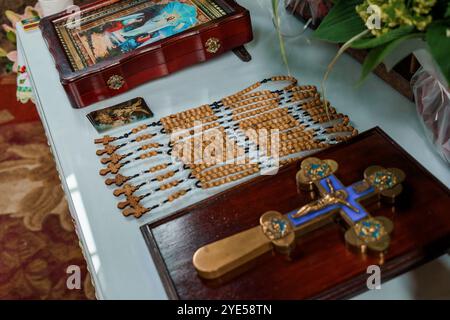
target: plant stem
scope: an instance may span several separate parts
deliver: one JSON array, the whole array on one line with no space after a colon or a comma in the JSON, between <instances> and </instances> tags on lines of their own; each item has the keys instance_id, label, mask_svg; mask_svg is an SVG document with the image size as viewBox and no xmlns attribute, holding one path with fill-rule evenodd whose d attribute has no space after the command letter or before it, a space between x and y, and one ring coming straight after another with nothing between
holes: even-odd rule
<instances>
[{"instance_id":1,"label":"plant stem","mask_svg":"<svg viewBox=\"0 0 450 320\"><path fill-rule=\"evenodd\" d=\"M290 71L286 50L283 36L280 29L280 19L278 9L279 5L279 1L277 0L272 0L272 9L274 17L274 23L277 31L280 49L283 61L287 69L289 75L290 75Z\"/></svg>"},{"instance_id":2,"label":"plant stem","mask_svg":"<svg viewBox=\"0 0 450 320\"><path fill-rule=\"evenodd\" d=\"M342 54L351 46L353 42L361 38L371 31L368 29L360 33L355 36L346 42L339 50L328 66L321 83L321 87L324 106L328 117L328 104L325 95L325 82L327 81L330 74L336 63Z\"/></svg>"}]
</instances>

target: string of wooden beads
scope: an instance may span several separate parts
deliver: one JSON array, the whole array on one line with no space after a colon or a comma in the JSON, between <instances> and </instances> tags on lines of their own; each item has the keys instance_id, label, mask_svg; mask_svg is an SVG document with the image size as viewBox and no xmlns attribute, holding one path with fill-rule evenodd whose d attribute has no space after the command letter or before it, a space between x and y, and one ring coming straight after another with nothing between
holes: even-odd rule
<instances>
[{"instance_id":1,"label":"string of wooden beads","mask_svg":"<svg viewBox=\"0 0 450 320\"><path fill-rule=\"evenodd\" d=\"M317 92L317 87L313 85L298 85L294 87L289 90L296 92L297 91L310 91Z\"/></svg>"},{"instance_id":2,"label":"string of wooden beads","mask_svg":"<svg viewBox=\"0 0 450 320\"><path fill-rule=\"evenodd\" d=\"M275 93L273 93L268 95L249 98L238 102L234 102L233 104L224 104L224 106L225 106L232 109L236 108L236 109L240 108L257 103L269 100L269 101L277 99L279 95Z\"/></svg>"},{"instance_id":3,"label":"string of wooden beads","mask_svg":"<svg viewBox=\"0 0 450 320\"><path fill-rule=\"evenodd\" d=\"M259 173L260 169L259 167L256 167L249 170L243 171L235 175L226 177L221 179L208 182L202 183L201 187L204 189L207 189L220 186L229 183L242 179L253 174Z\"/></svg>"},{"instance_id":4,"label":"string of wooden beads","mask_svg":"<svg viewBox=\"0 0 450 320\"><path fill-rule=\"evenodd\" d=\"M232 165L228 167L222 166L210 170L206 172L203 172L195 177L203 184L207 182L228 176L230 176L240 172L243 172L249 170L249 169L258 168L258 164L249 164L245 165Z\"/></svg>"},{"instance_id":5,"label":"string of wooden beads","mask_svg":"<svg viewBox=\"0 0 450 320\"><path fill-rule=\"evenodd\" d=\"M175 180L177 181L173 181L169 183L161 185L159 188L160 190L164 191L175 187L179 185L182 182L179 180Z\"/></svg>"},{"instance_id":6,"label":"string of wooden beads","mask_svg":"<svg viewBox=\"0 0 450 320\"><path fill-rule=\"evenodd\" d=\"M115 175L114 178L109 178L105 180L105 185L110 185L114 184L119 187L123 185L124 183L141 176L144 174L149 173L149 174L164 170L168 168L171 164L172 163L166 163L158 165L152 167L147 170L146 170L141 173L136 174L132 176L126 176L119 174Z\"/></svg>"},{"instance_id":7,"label":"string of wooden beads","mask_svg":"<svg viewBox=\"0 0 450 320\"><path fill-rule=\"evenodd\" d=\"M264 96L268 96L272 95L272 92L268 90L264 90L262 91L258 91L241 96L233 96L225 98L221 100L222 104L227 105L231 105L236 102L240 101L244 99L249 99L255 97Z\"/></svg>"}]
</instances>

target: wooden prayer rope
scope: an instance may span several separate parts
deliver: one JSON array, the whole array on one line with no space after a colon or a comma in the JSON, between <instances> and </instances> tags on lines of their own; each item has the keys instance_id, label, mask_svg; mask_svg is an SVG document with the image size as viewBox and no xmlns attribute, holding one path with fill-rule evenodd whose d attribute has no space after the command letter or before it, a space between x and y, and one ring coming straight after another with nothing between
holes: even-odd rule
<instances>
[{"instance_id":1,"label":"wooden prayer rope","mask_svg":"<svg viewBox=\"0 0 450 320\"><path fill-rule=\"evenodd\" d=\"M138 185L125 184L122 188L114 190L113 194L117 197L124 195L128 197L133 195L136 191L140 190L143 186L150 184L152 182L161 181L165 180L159 180L155 178L146 182L144 182ZM158 187L155 191L164 191L173 188L177 186L186 180L178 179L167 183L163 184ZM174 172L174 174L172 176L176 174Z\"/></svg>"},{"instance_id":2,"label":"wooden prayer rope","mask_svg":"<svg viewBox=\"0 0 450 320\"><path fill-rule=\"evenodd\" d=\"M124 176L120 174L115 175L115 177L113 178L106 179L105 182L106 185L110 185L114 184L119 187L123 185L124 183L132 180L143 175L144 174L154 173L158 171L161 171L168 168L168 167L172 165L172 163L170 162L151 167L151 168L140 173L136 174L132 176Z\"/></svg>"},{"instance_id":3,"label":"wooden prayer rope","mask_svg":"<svg viewBox=\"0 0 450 320\"><path fill-rule=\"evenodd\" d=\"M223 104L223 107L232 111L233 113L248 109L255 108L259 106L263 106L264 104L273 103L280 103L284 99L288 103L298 101L305 100L309 98L314 98L316 99L321 97L317 93L313 92L309 92L299 93L300 92L292 93L288 94L286 91L283 96L279 93L275 93L269 96L265 97L266 96L261 96L257 98L253 98L239 102L235 102L234 104Z\"/></svg>"},{"instance_id":4,"label":"wooden prayer rope","mask_svg":"<svg viewBox=\"0 0 450 320\"><path fill-rule=\"evenodd\" d=\"M234 181L240 180L246 177L259 172L260 171L259 167L256 167L245 171L243 171L235 175L225 177L218 180L211 181L204 183L200 186L204 189L208 189L213 187L217 187Z\"/></svg>"},{"instance_id":5,"label":"wooden prayer rope","mask_svg":"<svg viewBox=\"0 0 450 320\"><path fill-rule=\"evenodd\" d=\"M122 194L126 196L126 200L118 203L118 208L122 210L130 206L132 207L140 204L141 201L145 199L159 191L165 191L176 187L188 180L177 180L172 182L162 185L155 189L148 191L144 194L139 196L135 196L134 193L138 191L140 187L138 186L132 186L127 188Z\"/></svg>"},{"instance_id":6,"label":"wooden prayer rope","mask_svg":"<svg viewBox=\"0 0 450 320\"><path fill-rule=\"evenodd\" d=\"M223 173L227 175L234 172L231 172L237 169L236 168L237 164L226 164L221 166L207 170L200 170L192 171L196 178L201 179L210 176L214 177L216 174L220 174ZM244 170L246 170L251 168L255 166L257 166L257 164L245 164L241 165L237 165Z\"/></svg>"},{"instance_id":7,"label":"wooden prayer rope","mask_svg":"<svg viewBox=\"0 0 450 320\"><path fill-rule=\"evenodd\" d=\"M149 192L141 196L135 196L131 195L126 197L128 198L124 201L120 202L117 206L120 210L124 210L124 209L129 207L134 208L141 206L141 202L146 198L154 194L158 189ZM170 195L169 196L163 203L171 202L183 196L187 193L186 189L184 190L178 191ZM158 207L161 205L157 205L152 207L153 209ZM187 189L192 191L192 188ZM123 212L126 217L126 212ZM169 189L164 189L167 190Z\"/></svg>"},{"instance_id":8,"label":"wooden prayer rope","mask_svg":"<svg viewBox=\"0 0 450 320\"><path fill-rule=\"evenodd\" d=\"M140 132L152 127L156 127L161 126L161 122L156 122L149 124L145 125L141 125L133 129L129 132L119 137L112 137L107 135L99 139L95 139L94 142L96 144L102 144L106 146L112 142L121 140L127 138L132 135Z\"/></svg>"},{"instance_id":9,"label":"wooden prayer rope","mask_svg":"<svg viewBox=\"0 0 450 320\"><path fill-rule=\"evenodd\" d=\"M324 104L330 104L322 102L315 86L297 86L297 80L291 77L281 76L263 80L235 94L214 103L185 111L163 118L158 122L147 125L140 125L129 132L117 138L108 136L96 140L96 143L105 145L104 149L96 151L99 156L106 153L111 156L101 159L103 164L108 164L106 169L102 170L103 174L112 173L117 175L112 179L107 179L105 183L109 185L113 184L124 187L113 192L118 196L123 195L127 197L126 201L119 203L120 209L132 206L123 214L138 217L160 206L161 204L148 208L139 205L142 200L155 192L171 189L190 179L196 179L196 186L206 189L220 186L259 172L261 167L254 163L236 164L206 163L200 164L190 164L186 161L202 155L207 143L196 145L194 139L201 136L197 133L200 129L203 136L207 136L210 130L218 128L225 136L224 145L227 150L228 136L243 138L243 133L235 129L276 129L280 130L279 155L282 158L304 151L327 147L332 142L342 141L349 138L349 134L339 135L342 131L354 135L356 130L348 124L348 117L337 113L331 106L325 111ZM145 133L128 142L117 145L110 144L117 140L128 138L152 127L156 129L162 128L161 133L170 133L181 130L182 137L180 141L169 144L169 148L175 148L182 142L194 142L194 148L180 158L191 171L191 175L189 179L169 182L142 196L135 196L134 193L150 182L160 182L175 176L176 171L169 171L139 185L135 186L126 183L140 176L152 173L150 169L128 177L118 174L121 168L134 160L144 160L163 153L154 151L140 155L134 159L122 162L126 158L140 151L164 146L154 143L143 146L134 151L121 155L114 152L130 143L145 141L155 137L158 133ZM268 81L290 81L289 85L282 90L270 91L253 91ZM233 147L231 154L235 159L249 152L240 148L234 139L231 143ZM166 202L174 201L194 188L190 188L185 192L178 192L169 197ZM256 145L260 142L257 136L251 137L246 137ZM296 157L279 160L282 165L293 161ZM331 121L339 121L324 127L315 127ZM159 170L167 168L162 164Z\"/></svg>"},{"instance_id":10,"label":"wooden prayer rope","mask_svg":"<svg viewBox=\"0 0 450 320\"><path fill-rule=\"evenodd\" d=\"M201 182L202 186L203 185L217 179L221 179L236 174L250 170L255 169L259 172L259 168L257 164L248 164L246 165L232 165L227 168L220 167L210 170L206 172L202 172L195 177Z\"/></svg>"},{"instance_id":11,"label":"wooden prayer rope","mask_svg":"<svg viewBox=\"0 0 450 320\"><path fill-rule=\"evenodd\" d=\"M162 144L156 143L152 143L150 144L144 145L138 148L136 151L125 154L120 155L120 154L113 153L110 157L102 158L101 161L102 164L114 163L115 164L128 157L141 151L145 151L153 148L157 148L164 147L164 145Z\"/></svg>"},{"instance_id":12,"label":"wooden prayer rope","mask_svg":"<svg viewBox=\"0 0 450 320\"><path fill-rule=\"evenodd\" d=\"M100 175L105 176L110 173L115 174L119 173L120 169L129 164L133 161L129 160L123 163L109 163L105 169L100 170ZM157 156L163 154L163 152L159 151L150 151L150 152L142 154L139 156L133 159L133 160L137 161L138 160L142 160Z\"/></svg>"},{"instance_id":13,"label":"wooden prayer rope","mask_svg":"<svg viewBox=\"0 0 450 320\"><path fill-rule=\"evenodd\" d=\"M143 215L150 212L155 209L166 203L175 201L177 199L183 196L184 196L192 190L193 189L185 189L176 192L168 197L165 201L160 204L154 206L150 208L146 208L138 204L132 207L133 208L126 209L123 211L123 215L127 217L130 216L134 216L135 218L139 218Z\"/></svg>"},{"instance_id":14,"label":"wooden prayer rope","mask_svg":"<svg viewBox=\"0 0 450 320\"><path fill-rule=\"evenodd\" d=\"M99 157L105 154L111 155L116 151L125 146L131 143L137 142L141 142L146 140L150 140L158 134L144 134L140 136L139 136L132 140L122 144L118 145L106 145L104 149L99 150L98 149L96 153Z\"/></svg>"},{"instance_id":15,"label":"wooden prayer rope","mask_svg":"<svg viewBox=\"0 0 450 320\"><path fill-rule=\"evenodd\" d=\"M153 190L143 195L139 196L134 196L134 193L147 183L144 183L138 186L126 185L122 188L114 191L114 195L117 196L125 195L127 199L119 203L118 206L119 209L123 209L129 206L136 207L140 206L140 202L144 199L158 191L164 191L175 187L187 180L176 180L169 183L164 184ZM247 176L257 173L260 170L258 166L254 166L248 170L244 170L234 175L229 176L216 180L208 182L202 183L202 188L206 188L217 187L221 185L242 179ZM186 190L182 190L168 197L168 201L172 202L173 201L186 194ZM130 215L131 210L127 210L124 214L126 216ZM231 169L229 173L233 173Z\"/></svg>"},{"instance_id":16,"label":"wooden prayer rope","mask_svg":"<svg viewBox=\"0 0 450 320\"><path fill-rule=\"evenodd\" d=\"M205 163L217 164L222 162L224 157L229 160L236 159L236 158L245 154L245 150L240 147L233 141L226 137L224 141L222 141L221 145L223 154L215 154L214 150L210 154L206 152L206 148L208 148L212 140L202 141L201 145L196 145L194 141L189 141L174 145L172 155L184 163L189 166L195 162L195 161L200 160ZM183 146L187 143L191 144L188 150L184 150ZM188 151L187 155L185 151Z\"/></svg>"}]
</instances>

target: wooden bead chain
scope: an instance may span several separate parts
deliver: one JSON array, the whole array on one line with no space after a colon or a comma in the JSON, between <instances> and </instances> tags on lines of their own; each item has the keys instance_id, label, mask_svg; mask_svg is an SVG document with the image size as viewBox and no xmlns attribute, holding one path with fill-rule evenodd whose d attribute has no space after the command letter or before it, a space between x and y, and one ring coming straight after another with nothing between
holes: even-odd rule
<instances>
[{"instance_id":1,"label":"wooden bead chain","mask_svg":"<svg viewBox=\"0 0 450 320\"><path fill-rule=\"evenodd\" d=\"M132 207L127 209L123 211L123 215L127 217L130 216L134 216L135 218L139 218L157 208L169 202L172 202L185 195L193 189L185 189L176 192L173 194L168 196L167 199L160 204L158 204L150 208L145 208L145 207L138 204L134 204Z\"/></svg>"},{"instance_id":2,"label":"wooden bead chain","mask_svg":"<svg viewBox=\"0 0 450 320\"><path fill-rule=\"evenodd\" d=\"M256 167L245 171L243 171L235 175L225 177L218 180L211 181L204 183L203 182L201 186L203 189L207 189L220 186L226 184L242 179L253 174L259 173L260 169L259 167Z\"/></svg>"},{"instance_id":3,"label":"wooden bead chain","mask_svg":"<svg viewBox=\"0 0 450 320\"><path fill-rule=\"evenodd\" d=\"M228 165L222 166L206 171L201 172L195 176L200 181L202 185L207 182L228 176L232 175L249 170L249 169L258 168L258 164L247 164L245 165Z\"/></svg>"},{"instance_id":4,"label":"wooden bead chain","mask_svg":"<svg viewBox=\"0 0 450 320\"><path fill-rule=\"evenodd\" d=\"M325 129L327 133L331 133L346 132L346 131L350 132L354 132L356 129L353 127L343 123L339 123L341 124L337 124L333 127L327 128Z\"/></svg>"},{"instance_id":5,"label":"wooden bead chain","mask_svg":"<svg viewBox=\"0 0 450 320\"><path fill-rule=\"evenodd\" d=\"M295 106L296 105L289 105L280 107L278 104L268 104L270 105L254 110L253 110L240 114L233 115L232 118L235 122L250 121L256 116L260 115L261 116L267 116L271 114L273 112L278 113L275 115L286 115L288 111L292 111ZM296 101L292 101L290 102L294 102ZM306 112L308 111L303 111Z\"/></svg>"},{"instance_id":6,"label":"wooden bead chain","mask_svg":"<svg viewBox=\"0 0 450 320\"><path fill-rule=\"evenodd\" d=\"M297 84L297 80L293 77L289 76L276 76L269 78L258 82L232 95L222 99L222 101L226 101L238 96L243 96L252 91L253 91L264 84L273 81L273 82L286 81L290 82L290 84L286 87L282 89L284 90L288 90L293 87Z\"/></svg>"},{"instance_id":7,"label":"wooden bead chain","mask_svg":"<svg viewBox=\"0 0 450 320\"><path fill-rule=\"evenodd\" d=\"M133 162L131 161L134 160L143 160L163 154L163 152L161 151L152 151L142 154L135 158L131 160L129 160L123 163L109 163L105 169L100 170L100 175L105 176L110 173L112 174L116 174L125 166Z\"/></svg>"},{"instance_id":8,"label":"wooden bead chain","mask_svg":"<svg viewBox=\"0 0 450 320\"><path fill-rule=\"evenodd\" d=\"M122 160L127 158L141 151L145 151L154 148L160 148L165 146L163 144L155 143L149 143L151 144L144 145L139 147L136 151L128 153L129 154L119 154L113 153L110 157L106 157L101 159L101 163L104 164L112 163L114 164L118 163Z\"/></svg>"},{"instance_id":9,"label":"wooden bead chain","mask_svg":"<svg viewBox=\"0 0 450 320\"><path fill-rule=\"evenodd\" d=\"M150 174L158 172L168 168L168 167L173 166L171 162L167 163L161 164L154 166L140 173L136 174L132 176L126 176L119 174L115 175L114 178L109 178L105 180L105 184L109 186L109 185L113 185L113 184L119 187L123 185L123 184L139 177L145 174Z\"/></svg>"},{"instance_id":10,"label":"wooden bead chain","mask_svg":"<svg viewBox=\"0 0 450 320\"><path fill-rule=\"evenodd\" d=\"M134 194L138 189L131 187L127 189L127 193L124 193L127 199L118 203L117 207L122 210L128 207L133 207L139 206L142 201L155 193L159 191L166 191L170 189L174 188L180 185L185 181L182 180L177 180L160 186L156 189L150 190L146 194L135 196ZM178 191L168 196L167 200L172 201L175 199L182 196L184 194L179 194L179 191ZM192 191L192 187L188 189ZM175 195L180 195L177 197L173 196ZM162 203L168 202L166 200ZM172 198L173 200L168 200ZM125 213L124 211L124 215L126 215Z\"/></svg>"},{"instance_id":11,"label":"wooden bead chain","mask_svg":"<svg viewBox=\"0 0 450 320\"><path fill-rule=\"evenodd\" d=\"M234 96L226 98L225 98L221 100L222 104L227 105L232 105L235 103L243 100L261 96L268 96L272 95L272 92L268 90L264 90L262 91L258 91L241 96Z\"/></svg>"},{"instance_id":12,"label":"wooden bead chain","mask_svg":"<svg viewBox=\"0 0 450 320\"><path fill-rule=\"evenodd\" d=\"M133 193L139 190L139 188L135 189L133 187L128 189L129 190L128 194L125 194L126 198L126 200L118 203L117 207L122 210L130 206L134 206L140 204L140 202L146 198L147 198L152 195L156 192L161 191L165 191L175 187L181 184L184 181L178 180L172 182L168 184L165 184L157 188L158 189L151 190L145 194L138 196L133 195Z\"/></svg>"},{"instance_id":13,"label":"wooden bead chain","mask_svg":"<svg viewBox=\"0 0 450 320\"><path fill-rule=\"evenodd\" d=\"M160 125L161 127L161 122L153 122L153 123L141 125L132 129L132 130L118 137L112 137L108 135L105 135L104 137L97 139L93 140L95 144L102 144L106 146L113 142L128 138L131 136L148 129L151 128L159 129Z\"/></svg>"},{"instance_id":14,"label":"wooden bead chain","mask_svg":"<svg viewBox=\"0 0 450 320\"><path fill-rule=\"evenodd\" d=\"M279 107L277 102L271 101L266 101L259 103L241 108L235 112L232 113L232 120L236 121L258 114L258 112L263 112L278 108Z\"/></svg>"},{"instance_id":15,"label":"wooden bead chain","mask_svg":"<svg viewBox=\"0 0 450 320\"><path fill-rule=\"evenodd\" d=\"M121 188L114 190L113 194L117 197L124 195L128 197L133 195L136 191L140 190L143 186L150 184L152 182L160 181L161 180L152 179L152 180L136 185L126 184ZM156 189L151 193L153 193L157 191L164 191L173 188L177 186L185 180L178 179L168 183L162 184Z\"/></svg>"},{"instance_id":16,"label":"wooden bead chain","mask_svg":"<svg viewBox=\"0 0 450 320\"><path fill-rule=\"evenodd\" d=\"M119 145L106 145L104 149L99 150L98 149L96 153L99 157L105 154L111 155L118 150L126 146L131 143L140 142L154 138L157 134L153 134L145 134L141 135L130 141Z\"/></svg>"},{"instance_id":17,"label":"wooden bead chain","mask_svg":"<svg viewBox=\"0 0 450 320\"><path fill-rule=\"evenodd\" d=\"M190 139L181 143L175 143L173 146L172 156L174 156L180 160L184 163L188 165L194 162L194 160L199 159L205 160L204 157L206 149L210 146L211 139L205 139L199 140L201 144L196 143L195 139ZM221 141L221 147L223 152L227 157L231 156L235 158L245 153L245 150L238 146L235 141L233 141L225 135L222 135L223 141ZM217 154L213 153L209 156L215 157ZM187 150L183 147L188 146ZM185 154L186 150L188 154Z\"/></svg>"},{"instance_id":18,"label":"wooden bead chain","mask_svg":"<svg viewBox=\"0 0 450 320\"><path fill-rule=\"evenodd\" d=\"M167 123L165 126L165 131L168 133L172 133L175 131L185 130L188 129L193 128L196 124L200 123L202 125L206 125L210 123L211 122L213 123L219 119L217 116L205 116L205 117L197 119L188 119L180 120L175 122Z\"/></svg>"},{"instance_id":19,"label":"wooden bead chain","mask_svg":"<svg viewBox=\"0 0 450 320\"><path fill-rule=\"evenodd\" d=\"M277 105L280 103L281 99L280 93L272 93L271 95L261 96L257 98L253 98L236 103L232 104L223 104L224 108L231 110L234 114L242 112L247 109L256 108L260 106L264 106L265 104L276 103ZM286 102L293 102L303 100L310 98L317 98L318 94L314 92L296 92L291 94L286 98ZM288 92L285 93L288 94Z\"/></svg>"},{"instance_id":20,"label":"wooden bead chain","mask_svg":"<svg viewBox=\"0 0 450 320\"><path fill-rule=\"evenodd\" d=\"M270 101L276 100L280 96L276 93L271 93L271 94L254 97L243 100L242 101L238 100L232 104L222 104L225 106L230 109L239 109L249 105L251 105L259 102Z\"/></svg>"},{"instance_id":21,"label":"wooden bead chain","mask_svg":"<svg viewBox=\"0 0 450 320\"><path fill-rule=\"evenodd\" d=\"M208 104L207 106L203 106L198 108L189 110L170 116L161 119L161 123L162 123L166 131L170 133L176 128L182 128L186 127L186 123L193 123L197 120L201 120L207 118L216 118L215 113Z\"/></svg>"}]
</instances>

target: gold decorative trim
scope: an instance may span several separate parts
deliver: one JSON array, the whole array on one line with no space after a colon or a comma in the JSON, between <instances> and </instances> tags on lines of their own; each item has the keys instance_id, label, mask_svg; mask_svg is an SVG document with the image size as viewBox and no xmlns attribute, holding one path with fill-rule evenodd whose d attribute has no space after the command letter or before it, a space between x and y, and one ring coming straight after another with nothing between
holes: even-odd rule
<instances>
[{"instance_id":1,"label":"gold decorative trim","mask_svg":"<svg viewBox=\"0 0 450 320\"><path fill-rule=\"evenodd\" d=\"M118 90L122 88L125 83L125 81L123 77L119 75L113 75L108 79L107 83L108 87L113 90Z\"/></svg>"},{"instance_id":2,"label":"gold decorative trim","mask_svg":"<svg viewBox=\"0 0 450 320\"><path fill-rule=\"evenodd\" d=\"M214 54L218 52L221 47L221 43L220 40L214 37L212 37L208 39L205 44L206 50L208 52L212 54Z\"/></svg>"}]
</instances>

